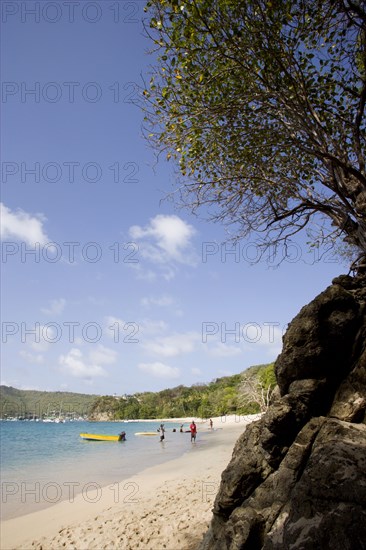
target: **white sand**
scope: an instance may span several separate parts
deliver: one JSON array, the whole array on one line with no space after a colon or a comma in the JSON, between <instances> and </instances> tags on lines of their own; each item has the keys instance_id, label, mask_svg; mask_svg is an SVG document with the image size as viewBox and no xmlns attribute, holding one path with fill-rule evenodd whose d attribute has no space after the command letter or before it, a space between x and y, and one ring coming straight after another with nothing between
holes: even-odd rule
<instances>
[{"instance_id":1,"label":"white sand","mask_svg":"<svg viewBox=\"0 0 366 550\"><path fill-rule=\"evenodd\" d=\"M89 491L86 499L83 494L40 511L2 522L1 527L1 550L19 549L58 550L62 548L80 550L88 549L149 550L193 550L201 540L209 525L212 507L219 485L221 473L230 460L235 441L254 417L232 417L214 419L214 432L208 430L208 423L198 423L198 435L205 443L189 444L189 451L179 458L147 469L115 486L105 488L95 496Z\"/></svg>"}]
</instances>

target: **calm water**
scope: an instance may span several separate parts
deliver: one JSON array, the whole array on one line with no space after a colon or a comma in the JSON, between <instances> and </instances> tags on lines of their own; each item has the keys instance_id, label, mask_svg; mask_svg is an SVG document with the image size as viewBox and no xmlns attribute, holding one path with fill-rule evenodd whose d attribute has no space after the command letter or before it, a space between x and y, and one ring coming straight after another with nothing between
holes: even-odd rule
<instances>
[{"instance_id":1,"label":"calm water","mask_svg":"<svg viewBox=\"0 0 366 550\"><path fill-rule=\"evenodd\" d=\"M154 431L160 426L158 422L141 423L75 422L61 423L19 422L0 422L1 450L1 519L7 519L38 510L67 499L74 494L114 484L148 467L177 457L191 448L189 433L179 433L179 424L165 423L166 435L164 443L160 444L158 436L151 437L135 436L135 432ZM116 435L123 430L126 432L127 442L102 442L84 441L78 435L83 432ZM198 445L203 444L203 439L198 438ZM175 434L171 431L174 427L178 430Z\"/></svg>"}]
</instances>

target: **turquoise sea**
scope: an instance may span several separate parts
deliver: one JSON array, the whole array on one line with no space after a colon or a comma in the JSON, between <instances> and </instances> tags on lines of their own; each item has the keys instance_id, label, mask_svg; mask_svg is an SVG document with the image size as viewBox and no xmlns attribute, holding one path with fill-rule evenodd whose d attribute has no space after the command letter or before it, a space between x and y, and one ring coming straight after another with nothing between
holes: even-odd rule
<instances>
[{"instance_id":1,"label":"turquoise sea","mask_svg":"<svg viewBox=\"0 0 366 550\"><path fill-rule=\"evenodd\" d=\"M8 422L0 421L1 452L1 519L9 519L53 505L62 500L66 500L81 492L87 497L89 491L109 486L111 492L117 483L148 467L173 459L192 449L189 433L179 433L179 424L166 423L165 441L161 444L158 436L136 436L134 432L156 431L160 422L79 422L49 423L26 421ZM117 435L122 431L126 432L127 442L98 442L81 440L79 433L94 433ZM197 447L205 444L204 437L198 437Z\"/></svg>"}]
</instances>

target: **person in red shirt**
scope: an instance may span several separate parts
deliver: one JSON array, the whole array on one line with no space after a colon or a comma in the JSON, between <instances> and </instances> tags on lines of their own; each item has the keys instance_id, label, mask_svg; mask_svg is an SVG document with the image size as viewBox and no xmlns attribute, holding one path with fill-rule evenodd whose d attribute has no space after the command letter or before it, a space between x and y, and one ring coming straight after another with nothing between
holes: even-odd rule
<instances>
[{"instance_id":1,"label":"person in red shirt","mask_svg":"<svg viewBox=\"0 0 366 550\"><path fill-rule=\"evenodd\" d=\"M193 419L192 422L190 426L191 436L191 442L196 440L197 428L195 423Z\"/></svg>"}]
</instances>

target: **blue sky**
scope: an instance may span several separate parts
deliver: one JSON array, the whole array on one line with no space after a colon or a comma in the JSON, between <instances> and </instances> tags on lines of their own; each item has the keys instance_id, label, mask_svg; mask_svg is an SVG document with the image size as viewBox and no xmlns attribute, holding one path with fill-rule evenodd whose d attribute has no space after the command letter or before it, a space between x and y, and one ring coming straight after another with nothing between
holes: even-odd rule
<instances>
[{"instance_id":1,"label":"blue sky","mask_svg":"<svg viewBox=\"0 0 366 550\"><path fill-rule=\"evenodd\" d=\"M2 89L1 192L2 253L1 314L2 336L1 383L25 389L62 390L103 394L122 394L204 382L274 360L281 349L282 331L299 310L346 268L328 254L318 262L307 249L305 235L293 243L292 255L275 268L273 264L251 262L256 255L255 236L235 246L223 244L227 236L223 227L205 221L177 208L170 200L162 200L175 188L174 167L162 159L156 164L153 152L142 137L142 112L134 103L141 80L153 58L146 53L151 46L142 34L143 1L117 1L79 2L2 2Z\"/></svg>"}]
</instances>

